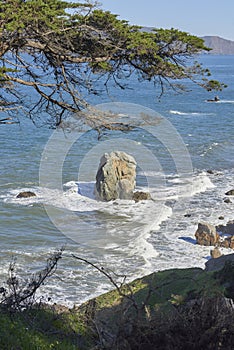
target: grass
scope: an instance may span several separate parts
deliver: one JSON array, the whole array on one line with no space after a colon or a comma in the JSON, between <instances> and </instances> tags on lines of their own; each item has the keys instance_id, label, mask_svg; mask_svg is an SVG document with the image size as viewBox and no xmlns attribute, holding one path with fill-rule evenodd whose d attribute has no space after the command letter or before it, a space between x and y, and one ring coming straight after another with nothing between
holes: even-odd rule
<instances>
[{"instance_id":1,"label":"grass","mask_svg":"<svg viewBox=\"0 0 234 350\"><path fill-rule=\"evenodd\" d=\"M118 332L117 328L121 318L132 319L140 309L140 319L143 320L157 314L158 310L163 310L164 313L171 309L184 304L189 300L202 297L209 298L214 298L217 296L228 296L228 290L230 290L230 282L227 290L227 278L223 276L222 272L217 273L207 272L198 268L192 268L188 269L174 269L158 272L133 281L129 286L124 286L122 290L126 297L121 296L116 290L104 294L78 307L72 309L44 306L19 312L11 312L0 308L0 350L47 350L51 349L62 350L89 350L93 348L98 344L102 348L100 342L100 330L98 326L107 324L109 329L113 332ZM233 266L230 266L229 270L224 270L229 280L234 280L233 271Z\"/></svg>"},{"instance_id":2,"label":"grass","mask_svg":"<svg viewBox=\"0 0 234 350\"><path fill-rule=\"evenodd\" d=\"M52 308L44 307L44 308L28 310L27 311L10 313L3 310L0 315L0 348L6 350L47 350L51 349L62 350L70 350L89 349L90 342L92 338L92 334L85 325L79 314L71 310L61 313Z\"/></svg>"}]
</instances>

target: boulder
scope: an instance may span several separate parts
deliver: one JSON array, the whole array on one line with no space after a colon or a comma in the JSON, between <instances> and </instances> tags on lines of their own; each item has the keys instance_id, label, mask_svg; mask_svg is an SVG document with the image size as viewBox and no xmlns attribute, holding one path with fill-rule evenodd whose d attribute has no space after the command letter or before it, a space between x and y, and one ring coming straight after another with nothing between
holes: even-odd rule
<instances>
[{"instance_id":1,"label":"boulder","mask_svg":"<svg viewBox=\"0 0 234 350\"><path fill-rule=\"evenodd\" d=\"M137 191L133 193L132 199L136 202L138 202L144 200L151 200L152 198L149 192Z\"/></svg>"},{"instance_id":2,"label":"boulder","mask_svg":"<svg viewBox=\"0 0 234 350\"><path fill-rule=\"evenodd\" d=\"M20 192L16 197L17 198L27 198L34 197L37 195L33 192L29 191L22 191L24 192Z\"/></svg>"},{"instance_id":3,"label":"boulder","mask_svg":"<svg viewBox=\"0 0 234 350\"><path fill-rule=\"evenodd\" d=\"M219 235L217 234L215 226L212 225L208 223L203 222L198 224L198 228L195 234L197 244L202 245L209 246L216 245L219 241Z\"/></svg>"},{"instance_id":4,"label":"boulder","mask_svg":"<svg viewBox=\"0 0 234 350\"><path fill-rule=\"evenodd\" d=\"M216 259L212 259L208 260L205 264L206 267L205 268L206 271L215 271L220 270L224 267L225 263L231 261L229 262L234 263L234 253L232 254L223 255Z\"/></svg>"},{"instance_id":5,"label":"boulder","mask_svg":"<svg viewBox=\"0 0 234 350\"><path fill-rule=\"evenodd\" d=\"M228 198L227 198L223 200L225 201L223 202L228 203L232 203L232 201Z\"/></svg>"},{"instance_id":6,"label":"boulder","mask_svg":"<svg viewBox=\"0 0 234 350\"><path fill-rule=\"evenodd\" d=\"M230 221L225 225L219 225L215 227L214 226L207 223L200 223L198 224L198 228L195 234L196 239L198 244L207 246L214 245L218 247L221 247L234 249L234 221Z\"/></svg>"},{"instance_id":7,"label":"boulder","mask_svg":"<svg viewBox=\"0 0 234 350\"><path fill-rule=\"evenodd\" d=\"M96 178L96 183L95 192L96 198L105 201L109 201L117 199L132 199L135 187L136 181L136 162L134 158L124 152L117 151L109 153L111 154L106 153L102 156L97 173Z\"/></svg>"},{"instance_id":8,"label":"boulder","mask_svg":"<svg viewBox=\"0 0 234 350\"><path fill-rule=\"evenodd\" d=\"M221 247L234 249L234 236L231 236L227 237L223 238L225 239L221 239L220 244Z\"/></svg>"},{"instance_id":9,"label":"boulder","mask_svg":"<svg viewBox=\"0 0 234 350\"><path fill-rule=\"evenodd\" d=\"M230 196L228 195L233 196L234 196L234 189L228 191L224 194L226 195Z\"/></svg>"},{"instance_id":10,"label":"boulder","mask_svg":"<svg viewBox=\"0 0 234 350\"><path fill-rule=\"evenodd\" d=\"M217 247L214 248L214 249L210 251L211 255L211 257L215 259L220 257L221 255L222 257L222 254L219 248Z\"/></svg>"}]
</instances>

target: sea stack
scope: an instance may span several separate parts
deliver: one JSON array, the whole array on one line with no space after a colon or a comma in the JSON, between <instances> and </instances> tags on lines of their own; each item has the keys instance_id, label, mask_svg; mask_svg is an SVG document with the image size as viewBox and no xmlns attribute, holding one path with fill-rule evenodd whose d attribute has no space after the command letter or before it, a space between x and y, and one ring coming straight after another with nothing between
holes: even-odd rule
<instances>
[{"instance_id":1,"label":"sea stack","mask_svg":"<svg viewBox=\"0 0 234 350\"><path fill-rule=\"evenodd\" d=\"M110 153L111 154L106 153L101 157L99 167L97 172L96 179L95 194L97 199L105 201L109 201L117 199L132 199L134 190L136 185L136 162L134 158L130 155L124 152L119 151L115 151Z\"/></svg>"}]
</instances>

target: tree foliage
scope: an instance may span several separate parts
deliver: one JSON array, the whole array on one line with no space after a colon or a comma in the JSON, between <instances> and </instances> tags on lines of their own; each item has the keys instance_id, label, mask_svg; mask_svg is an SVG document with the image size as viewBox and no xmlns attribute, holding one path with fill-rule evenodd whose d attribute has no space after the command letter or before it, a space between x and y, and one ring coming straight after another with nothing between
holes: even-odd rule
<instances>
[{"instance_id":1,"label":"tree foliage","mask_svg":"<svg viewBox=\"0 0 234 350\"><path fill-rule=\"evenodd\" d=\"M208 79L210 72L197 63L191 64L191 58L203 50L208 50L201 39L175 29L166 30L162 29L154 29L149 32L143 31L140 27L130 25L125 21L118 19L116 15L101 10L94 2L87 0L82 3L54 0L1 0L0 5L0 111L11 116L27 115L35 121L39 121L39 117L58 126L66 116L79 112L87 106L86 99L87 94L97 93L96 82L101 79L102 85L108 87L110 80L123 89L125 80L136 73L139 80L147 80L159 85L162 93L166 86L184 79L189 79L205 88L218 90L222 88L222 84L214 80L210 83ZM178 84L173 86L179 88Z\"/></svg>"}]
</instances>

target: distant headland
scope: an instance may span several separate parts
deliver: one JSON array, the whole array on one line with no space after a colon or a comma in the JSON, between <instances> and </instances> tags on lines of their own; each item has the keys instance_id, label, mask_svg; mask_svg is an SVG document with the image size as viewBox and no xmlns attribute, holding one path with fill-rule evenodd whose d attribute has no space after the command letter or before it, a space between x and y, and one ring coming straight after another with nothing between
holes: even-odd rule
<instances>
[{"instance_id":1,"label":"distant headland","mask_svg":"<svg viewBox=\"0 0 234 350\"><path fill-rule=\"evenodd\" d=\"M211 55L209 54L222 55L234 55L234 41L225 39L218 36L203 36L201 37L204 41L206 46L212 49L211 51L205 53ZM142 30L148 32L149 32L154 28L152 27L143 27Z\"/></svg>"},{"instance_id":2,"label":"distant headland","mask_svg":"<svg viewBox=\"0 0 234 350\"><path fill-rule=\"evenodd\" d=\"M208 54L215 54L230 55L234 55L234 41L229 40L216 36L203 36L202 38L204 41L206 46L212 49Z\"/></svg>"}]
</instances>

